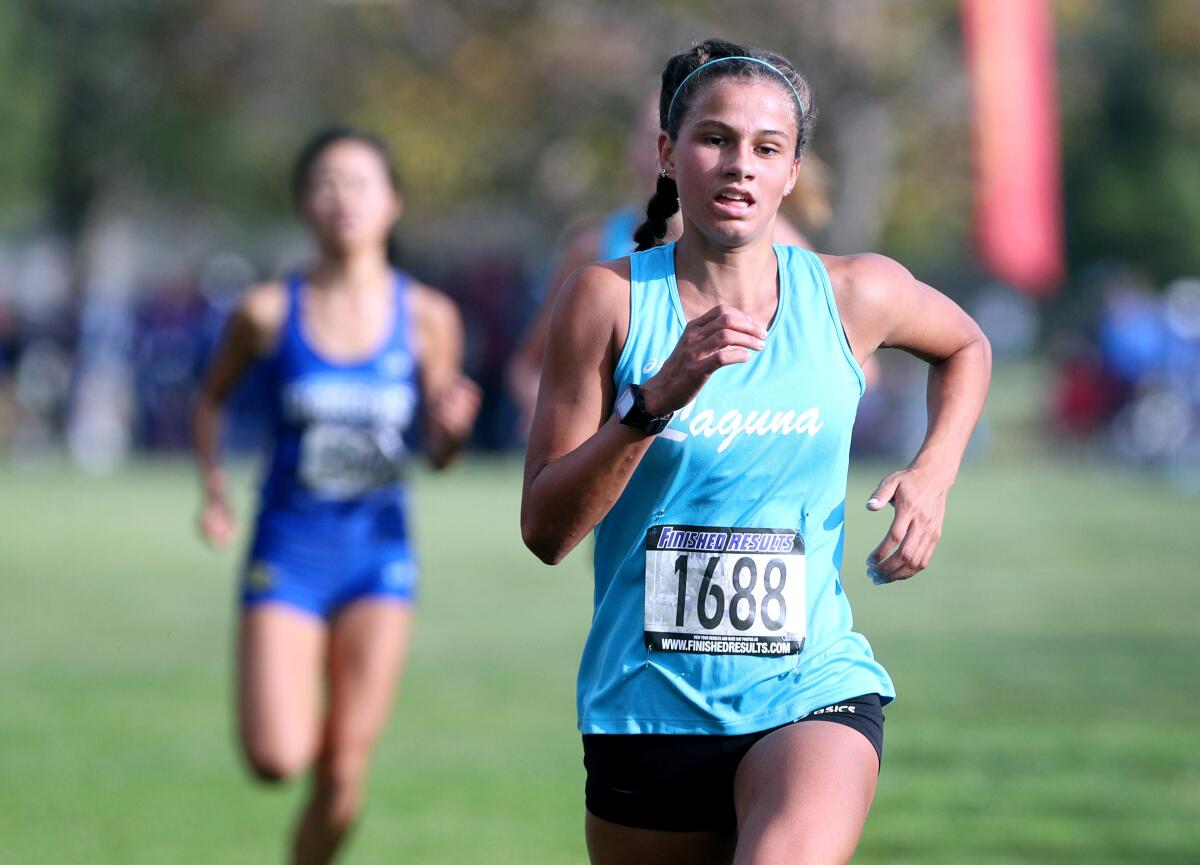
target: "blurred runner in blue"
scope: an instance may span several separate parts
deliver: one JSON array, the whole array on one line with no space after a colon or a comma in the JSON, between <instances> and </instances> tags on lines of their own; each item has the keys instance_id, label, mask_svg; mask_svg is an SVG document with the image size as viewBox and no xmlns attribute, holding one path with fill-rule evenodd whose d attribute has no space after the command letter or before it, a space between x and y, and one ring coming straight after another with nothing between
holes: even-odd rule
<instances>
[{"instance_id":1,"label":"blurred runner in blue","mask_svg":"<svg viewBox=\"0 0 1200 865\"><path fill-rule=\"evenodd\" d=\"M203 485L201 531L214 546L229 543L235 532L218 458L223 402L253 363L263 364L271 387L274 450L261 490L261 505L241 584L241 621L237 669L239 736L250 769L263 780L282 781L314 767L312 791L295 831L291 861L308 864L330 862L360 808L369 754L390 713L394 689L406 651L418 575L407 519L406 465L419 446L438 469L452 462L469 435L479 406L479 388L461 373L462 326L456 307L446 296L399 271L389 261L392 229L403 207L396 173L383 140L342 126L318 133L298 155L292 191L320 251L310 272L250 289L232 316L195 410L195 447Z\"/></svg>"}]
</instances>

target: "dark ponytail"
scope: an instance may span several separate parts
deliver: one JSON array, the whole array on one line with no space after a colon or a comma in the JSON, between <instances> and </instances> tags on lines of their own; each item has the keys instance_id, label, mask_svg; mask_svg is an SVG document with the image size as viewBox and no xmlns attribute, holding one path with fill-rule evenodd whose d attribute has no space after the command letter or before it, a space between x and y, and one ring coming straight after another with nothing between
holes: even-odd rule
<instances>
[{"instance_id":1,"label":"dark ponytail","mask_svg":"<svg viewBox=\"0 0 1200 865\"><path fill-rule=\"evenodd\" d=\"M675 180L661 172L658 178L655 192L648 202L646 210L646 218L634 232L633 239L636 244L636 251L642 251L661 245L666 234L669 218L679 210L678 192Z\"/></svg>"}]
</instances>

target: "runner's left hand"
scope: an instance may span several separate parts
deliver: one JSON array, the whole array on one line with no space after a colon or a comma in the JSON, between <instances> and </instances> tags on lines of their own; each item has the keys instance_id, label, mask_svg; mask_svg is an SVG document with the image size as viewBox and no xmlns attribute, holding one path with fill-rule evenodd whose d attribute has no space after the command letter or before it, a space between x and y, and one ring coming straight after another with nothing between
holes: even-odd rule
<instances>
[{"instance_id":1,"label":"runner's left hand","mask_svg":"<svg viewBox=\"0 0 1200 865\"><path fill-rule=\"evenodd\" d=\"M481 405L481 390L475 382L460 373L446 383L429 399L427 410L431 421L453 442L463 442L470 434Z\"/></svg>"},{"instance_id":2,"label":"runner's left hand","mask_svg":"<svg viewBox=\"0 0 1200 865\"><path fill-rule=\"evenodd\" d=\"M891 525L885 537L867 558L868 575L878 584L908 579L926 568L941 537L946 502L951 482L935 469L910 467L885 476L867 502L867 510L878 511L890 503L896 508Z\"/></svg>"}]
</instances>

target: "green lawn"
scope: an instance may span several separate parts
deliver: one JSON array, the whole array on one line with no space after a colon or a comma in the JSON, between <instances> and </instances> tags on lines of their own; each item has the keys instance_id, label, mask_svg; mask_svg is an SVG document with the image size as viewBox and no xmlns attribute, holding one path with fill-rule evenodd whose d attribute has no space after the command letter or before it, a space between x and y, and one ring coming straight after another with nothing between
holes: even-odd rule
<instances>
[{"instance_id":1,"label":"green lawn","mask_svg":"<svg viewBox=\"0 0 1200 865\"><path fill-rule=\"evenodd\" d=\"M875 588L861 566L886 524L860 506L886 467L862 466L852 475L845 580L859 623L895 679L901 697L888 711L886 758L879 792L856 862L871 865L1050 863L1193 865L1200 861L1200 499L1183 497L1160 483L1086 462L1059 463L1010 442L1002 424L992 458L965 468L953 496L944 540L929 572L906 584ZM246 781L232 749L228 679L235 553L214 554L200 546L191 528L195 497L189 469L181 463L142 463L111 479L85 479L60 468L0 469L0 861L17 865L273 863L300 790L267 791ZM393 723L376 757L367 815L344 861L351 863L582 863L582 767L573 709L574 670L590 613L589 561L581 549L555 570L542 566L519 544L519 465L478 462L418 482L418 527L426 576L418 629Z\"/></svg>"}]
</instances>

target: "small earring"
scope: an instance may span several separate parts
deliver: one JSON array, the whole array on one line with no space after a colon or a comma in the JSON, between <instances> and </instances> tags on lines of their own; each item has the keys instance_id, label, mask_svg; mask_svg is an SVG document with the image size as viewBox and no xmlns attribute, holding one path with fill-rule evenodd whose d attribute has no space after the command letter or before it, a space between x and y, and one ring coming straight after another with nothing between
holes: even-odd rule
<instances>
[{"instance_id":1,"label":"small earring","mask_svg":"<svg viewBox=\"0 0 1200 865\"><path fill-rule=\"evenodd\" d=\"M663 178L670 179L671 175L667 171L665 168L660 168L660 176Z\"/></svg>"}]
</instances>

